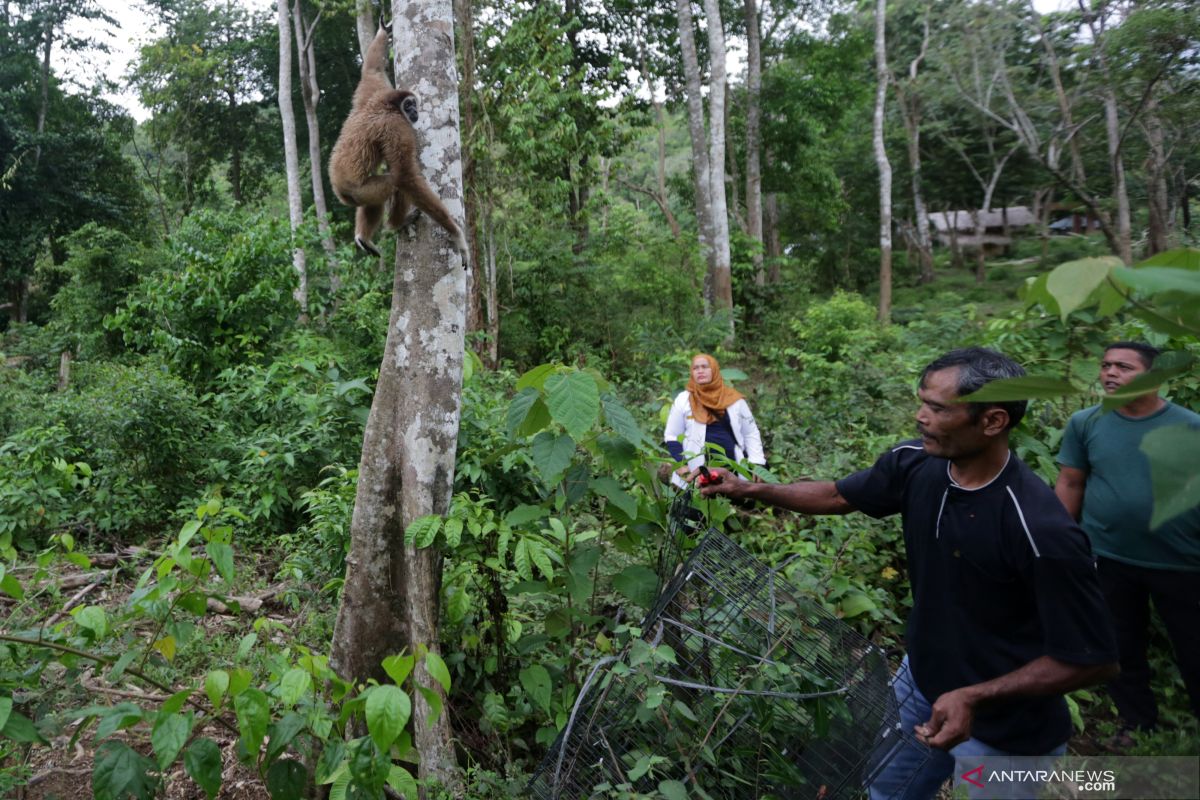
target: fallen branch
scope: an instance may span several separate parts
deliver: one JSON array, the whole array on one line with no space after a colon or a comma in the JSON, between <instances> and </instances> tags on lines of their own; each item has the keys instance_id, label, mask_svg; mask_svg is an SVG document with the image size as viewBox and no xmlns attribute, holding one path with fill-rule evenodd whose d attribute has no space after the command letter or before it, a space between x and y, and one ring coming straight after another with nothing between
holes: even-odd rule
<instances>
[{"instance_id":1,"label":"fallen branch","mask_svg":"<svg viewBox=\"0 0 1200 800\"><path fill-rule=\"evenodd\" d=\"M43 627L50 627L63 617L89 593L102 584L102 580L96 580L85 587L70 598L64 606L44 623Z\"/></svg>"}]
</instances>

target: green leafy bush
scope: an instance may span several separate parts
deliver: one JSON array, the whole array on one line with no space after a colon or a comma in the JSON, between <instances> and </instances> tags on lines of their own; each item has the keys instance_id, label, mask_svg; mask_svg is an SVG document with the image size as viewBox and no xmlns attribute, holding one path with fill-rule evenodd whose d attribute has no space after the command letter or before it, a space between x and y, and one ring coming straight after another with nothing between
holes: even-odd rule
<instances>
[{"instance_id":1,"label":"green leafy bush","mask_svg":"<svg viewBox=\"0 0 1200 800\"><path fill-rule=\"evenodd\" d=\"M144 352L159 352L174 372L204 385L223 369L256 360L273 341L293 326L299 312L291 295L295 282L284 219L272 214L247 220L243 214L202 212L189 216L161 255L162 262L131 290L125 303L105 324L121 334L126 346Z\"/></svg>"}]
</instances>

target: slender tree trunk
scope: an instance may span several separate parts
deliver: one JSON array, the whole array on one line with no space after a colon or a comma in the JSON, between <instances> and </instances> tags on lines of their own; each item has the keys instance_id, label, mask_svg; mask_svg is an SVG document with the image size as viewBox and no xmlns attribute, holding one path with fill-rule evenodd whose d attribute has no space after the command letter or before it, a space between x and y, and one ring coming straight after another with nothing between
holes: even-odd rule
<instances>
[{"instance_id":1,"label":"slender tree trunk","mask_svg":"<svg viewBox=\"0 0 1200 800\"><path fill-rule=\"evenodd\" d=\"M360 48L360 57L365 59L368 49L376 34L378 27L383 24L383 19L377 27L374 17L373 9L371 0L355 0L356 18L355 28Z\"/></svg>"},{"instance_id":2,"label":"slender tree trunk","mask_svg":"<svg viewBox=\"0 0 1200 800\"><path fill-rule=\"evenodd\" d=\"M729 131L733 129L732 118L732 94L729 88L727 79L724 109L724 122L723 126L726 133L726 161L727 171L723 176L723 182L727 189L727 212L742 233L747 233L747 225L741 214L741 199L740 194L742 181L739 162L735 148L729 145Z\"/></svg>"},{"instance_id":3,"label":"slender tree trunk","mask_svg":"<svg viewBox=\"0 0 1200 800\"><path fill-rule=\"evenodd\" d=\"M303 218L295 124L291 95L291 26L288 0L277 0L277 21L280 35L279 52L280 58L278 96L283 131L290 225L294 240ZM306 255L303 247L294 241L293 265L299 281L293 295L299 306L301 319L306 321L308 313L308 289Z\"/></svg>"},{"instance_id":4,"label":"slender tree trunk","mask_svg":"<svg viewBox=\"0 0 1200 800\"><path fill-rule=\"evenodd\" d=\"M767 193L764 198L765 254L769 264L767 280L769 284L778 284L781 279L782 248L779 231L779 216L778 195L774 193Z\"/></svg>"},{"instance_id":5,"label":"slender tree trunk","mask_svg":"<svg viewBox=\"0 0 1200 800\"><path fill-rule=\"evenodd\" d=\"M710 169L710 159L706 132L699 62L695 40L691 0L676 0L677 4L681 52L683 57L686 88L689 133L692 147L699 243L707 266L704 293L705 311L711 311L713 304L711 277L713 270L714 256Z\"/></svg>"},{"instance_id":6,"label":"slender tree trunk","mask_svg":"<svg viewBox=\"0 0 1200 800\"><path fill-rule=\"evenodd\" d=\"M311 182L318 227L329 264L330 292L335 296L341 285L334 258L336 248L328 221L328 207L325 198L317 107L320 97L316 74L315 46L313 33L320 18L320 11L312 24L306 27L303 17L300 0L293 0L293 18L302 98L304 106L307 127Z\"/></svg>"},{"instance_id":7,"label":"slender tree trunk","mask_svg":"<svg viewBox=\"0 0 1200 800\"><path fill-rule=\"evenodd\" d=\"M915 216L915 241L919 262L919 283L924 284L932 283L935 278L933 264L932 245L928 212L922 190L920 144L922 113L921 99L917 92L917 79L921 63L925 59L930 38L930 29L928 16L924 19L922 43L918 53L909 64L908 75L906 84L896 81L898 106L905 129Z\"/></svg>"},{"instance_id":8,"label":"slender tree trunk","mask_svg":"<svg viewBox=\"0 0 1200 800\"><path fill-rule=\"evenodd\" d=\"M725 190L724 170L726 145L724 108L726 99L726 49L719 0L705 0L706 20L710 59L709 99L710 103L710 189L714 254L711 272L712 295L714 311L729 313L729 330L726 344L733 343L734 329L731 276L730 236Z\"/></svg>"},{"instance_id":9,"label":"slender tree trunk","mask_svg":"<svg viewBox=\"0 0 1200 800\"><path fill-rule=\"evenodd\" d=\"M45 124L48 111L48 87L51 68L50 64L54 34L55 19L48 12L43 33L43 46L42 61L39 78L40 82L40 87L36 126L36 132L38 136L38 142L35 148L33 165L35 172L40 161L41 149L41 137L45 130Z\"/></svg>"},{"instance_id":10,"label":"slender tree trunk","mask_svg":"<svg viewBox=\"0 0 1200 800\"><path fill-rule=\"evenodd\" d=\"M964 261L960 244L958 240L958 210L951 211L948 208L945 213L948 221L948 234L950 243L951 255L951 267L957 269L961 269L964 265Z\"/></svg>"},{"instance_id":11,"label":"slender tree trunk","mask_svg":"<svg viewBox=\"0 0 1200 800\"><path fill-rule=\"evenodd\" d=\"M1163 127L1158 112L1158 100L1151 95L1146 104L1142 125L1148 145L1146 169L1148 220L1148 255L1152 255L1169 249L1170 215L1166 155Z\"/></svg>"},{"instance_id":12,"label":"slender tree trunk","mask_svg":"<svg viewBox=\"0 0 1200 800\"><path fill-rule=\"evenodd\" d=\"M757 0L744 0L744 9L747 32L747 62L746 151L746 219L748 235L760 245L764 245L761 153L761 85L762 79L761 26ZM755 283L759 286L765 285L767 277L763 267L763 247L754 253Z\"/></svg>"},{"instance_id":13,"label":"slender tree trunk","mask_svg":"<svg viewBox=\"0 0 1200 800\"><path fill-rule=\"evenodd\" d=\"M876 0L875 52L877 85L874 112L873 139L876 162L880 177L880 243L879 296L878 319L885 324L889 322L892 296L892 234L891 205L892 173L884 142L884 116L889 73L887 68L885 31L886 9L886 0Z\"/></svg>"},{"instance_id":14,"label":"slender tree trunk","mask_svg":"<svg viewBox=\"0 0 1200 800\"><path fill-rule=\"evenodd\" d=\"M1086 179L1077 131L1073 118L1072 107L1065 90L1061 75L1061 70L1054 45L1047 36L1035 3L1030 0L1030 15L1037 28L1040 41L1046 54L1046 63L1055 93L1056 100L1059 108L1059 113L1065 133L1071 158L1071 178L1080 185L1086 185Z\"/></svg>"},{"instance_id":15,"label":"slender tree trunk","mask_svg":"<svg viewBox=\"0 0 1200 800\"><path fill-rule=\"evenodd\" d=\"M1127 189L1124 161L1121 149L1121 137L1116 94L1111 88L1104 92L1103 98L1110 165L1113 179L1113 193L1116 206L1116 223L1119 251L1118 255L1126 265L1132 264L1132 244L1131 215Z\"/></svg>"},{"instance_id":16,"label":"slender tree trunk","mask_svg":"<svg viewBox=\"0 0 1200 800\"><path fill-rule=\"evenodd\" d=\"M494 228L489 212L486 224L487 228L486 249L487 254L486 265L486 289L488 344L488 367L495 369L499 365L498 352L498 347L500 328L498 294L498 279L496 261L496 248Z\"/></svg>"},{"instance_id":17,"label":"slender tree trunk","mask_svg":"<svg viewBox=\"0 0 1200 800\"><path fill-rule=\"evenodd\" d=\"M346 579L334 634L332 662L342 675L360 680L381 675L381 659L406 647L422 644L439 652L439 605L441 554L435 547L418 550L404 544L403 531L416 518L447 513L453 486L460 409L465 323L466 272L444 232L427 222L419 223L415 242L397 241L392 304L385 352L364 438ZM452 37L453 23L450 0L396 7L394 18L397 82L425 87L418 139L423 145L421 158L432 188L458 222L464 224L457 83ZM420 777L438 783L449 797L463 796L463 780L455 759L450 720L445 712L430 722L428 702L419 694L413 697L414 745L420 756ZM413 676L418 684L442 692L419 661Z\"/></svg>"},{"instance_id":18,"label":"slender tree trunk","mask_svg":"<svg viewBox=\"0 0 1200 800\"><path fill-rule=\"evenodd\" d=\"M458 41L462 56L463 72L460 88L460 107L462 111L462 128L464 141L469 143L476 134L474 101L475 63L473 20L473 5L471 0L454 0L455 16L458 26ZM480 266L479 221L479 196L475 186L476 162L469 144L465 144L463 151L463 176L465 207L467 226L465 230L472 264ZM484 330L485 322L483 318L484 270L476 268L468 276L467 334ZM486 356L490 348L482 349L479 355Z\"/></svg>"}]
</instances>

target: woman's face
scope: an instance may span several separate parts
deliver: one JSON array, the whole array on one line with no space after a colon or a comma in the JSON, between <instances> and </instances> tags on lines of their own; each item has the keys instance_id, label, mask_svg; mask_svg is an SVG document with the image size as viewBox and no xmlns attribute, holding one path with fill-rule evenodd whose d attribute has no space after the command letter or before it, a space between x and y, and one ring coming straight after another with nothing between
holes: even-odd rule
<instances>
[{"instance_id":1,"label":"woman's face","mask_svg":"<svg viewBox=\"0 0 1200 800\"><path fill-rule=\"evenodd\" d=\"M691 371L691 377L697 385L705 385L711 382L713 378L713 371L710 363L708 359L702 356L698 356L692 360Z\"/></svg>"}]
</instances>

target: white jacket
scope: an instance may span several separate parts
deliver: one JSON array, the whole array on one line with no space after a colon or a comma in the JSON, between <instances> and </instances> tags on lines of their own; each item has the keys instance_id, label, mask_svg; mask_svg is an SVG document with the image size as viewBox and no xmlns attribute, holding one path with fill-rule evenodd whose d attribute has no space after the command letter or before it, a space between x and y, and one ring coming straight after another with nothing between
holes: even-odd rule
<instances>
[{"instance_id":1,"label":"white jacket","mask_svg":"<svg viewBox=\"0 0 1200 800\"><path fill-rule=\"evenodd\" d=\"M664 441L679 441L681 436L685 456L689 456L688 466L694 468L706 462L703 455L707 425L694 419L691 409L689 393L685 390L676 397L669 413L664 433ZM740 461L745 459L754 464L766 465L759 429L748 405L742 398L726 409L736 443L734 460Z\"/></svg>"}]
</instances>

